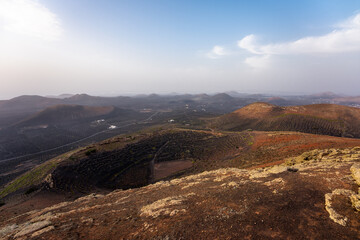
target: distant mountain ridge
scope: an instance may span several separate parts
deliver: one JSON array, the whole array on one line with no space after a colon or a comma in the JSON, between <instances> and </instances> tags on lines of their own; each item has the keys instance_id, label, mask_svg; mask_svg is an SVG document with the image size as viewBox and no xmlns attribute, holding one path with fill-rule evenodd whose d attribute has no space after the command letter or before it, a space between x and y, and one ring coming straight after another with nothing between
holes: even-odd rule
<instances>
[{"instance_id":1,"label":"distant mountain ridge","mask_svg":"<svg viewBox=\"0 0 360 240\"><path fill-rule=\"evenodd\" d=\"M236 92L227 92L229 93L205 94L194 94L164 95L152 94L148 95L108 97L94 96L86 94L66 94L58 96L49 97L45 97L34 95L25 95L13 98L9 100L0 100L0 129L30 117L32 115L49 107L57 105L68 105L99 106L113 106L118 108L127 109L138 111L148 110L161 111L191 109L197 111L204 111L215 114L223 114L228 113L248 104L261 101L283 106L287 106L326 103L337 103L349 106L360 107L360 97L345 97L329 92L310 95L288 96L281 96L257 94L236 94Z\"/></svg>"},{"instance_id":2,"label":"distant mountain ridge","mask_svg":"<svg viewBox=\"0 0 360 240\"><path fill-rule=\"evenodd\" d=\"M312 97L321 98L338 98L342 96L339 95L334 93L329 91L330 92L325 92L313 94L309 95Z\"/></svg>"},{"instance_id":3,"label":"distant mountain ridge","mask_svg":"<svg viewBox=\"0 0 360 240\"><path fill-rule=\"evenodd\" d=\"M93 96L86 94L64 94L57 96L52 96L44 97L36 95L26 95L20 96L7 100L0 100L0 112L9 113L16 111L23 111L27 112L32 111L38 111L50 106L62 104L87 105L92 106L112 106L125 107L131 105L138 106L139 103L143 106L149 103L156 103L160 101L179 101L184 100L201 101L213 103L220 102L232 102L237 101L240 99L250 99L253 103L257 99L263 99L260 101L272 102L270 103L285 105L296 102L300 103L318 99L334 103L349 104L360 104L360 96L353 96L345 97L331 92L327 92L316 94L293 97L272 96L259 94L236 94L236 92L230 92L228 93L218 93L213 95L205 94L191 94L169 95L160 95L156 94L133 96L135 97L123 96L111 97Z\"/></svg>"}]
</instances>

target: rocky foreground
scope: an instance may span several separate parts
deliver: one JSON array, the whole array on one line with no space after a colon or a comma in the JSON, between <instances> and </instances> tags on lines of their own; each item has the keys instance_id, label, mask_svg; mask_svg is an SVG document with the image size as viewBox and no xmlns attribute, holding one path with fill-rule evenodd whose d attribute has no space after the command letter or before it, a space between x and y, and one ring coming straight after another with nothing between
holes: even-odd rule
<instances>
[{"instance_id":1,"label":"rocky foreground","mask_svg":"<svg viewBox=\"0 0 360 240\"><path fill-rule=\"evenodd\" d=\"M140 188L123 191L118 190L105 195L92 194L70 202L65 202L40 210L35 210L0 222L0 239L7 239L274 239L360 239L360 147L342 150L316 150L305 153L298 157L287 159L284 164L258 169L241 169L233 168L210 171L173 180L160 182ZM7 209L3 209L1 214L5 214Z\"/></svg>"}]
</instances>

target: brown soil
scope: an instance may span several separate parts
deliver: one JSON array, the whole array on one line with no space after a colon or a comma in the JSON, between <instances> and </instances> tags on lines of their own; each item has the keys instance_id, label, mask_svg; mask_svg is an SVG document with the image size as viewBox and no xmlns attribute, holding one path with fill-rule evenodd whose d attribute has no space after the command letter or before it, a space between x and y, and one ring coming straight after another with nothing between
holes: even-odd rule
<instances>
[{"instance_id":1,"label":"brown soil","mask_svg":"<svg viewBox=\"0 0 360 240\"><path fill-rule=\"evenodd\" d=\"M156 181L167 177L172 175L173 174L186 169L191 168L193 164L192 161L188 160L179 160L177 161L171 161L165 162L155 163L154 168L154 177Z\"/></svg>"},{"instance_id":2,"label":"brown soil","mask_svg":"<svg viewBox=\"0 0 360 240\"><path fill-rule=\"evenodd\" d=\"M63 194L56 193L52 192L41 192L34 195L26 198L19 202L17 201L7 204L0 209L0 222L3 222L12 217L14 217L30 211L42 209L55 204L66 201L71 200Z\"/></svg>"}]
</instances>

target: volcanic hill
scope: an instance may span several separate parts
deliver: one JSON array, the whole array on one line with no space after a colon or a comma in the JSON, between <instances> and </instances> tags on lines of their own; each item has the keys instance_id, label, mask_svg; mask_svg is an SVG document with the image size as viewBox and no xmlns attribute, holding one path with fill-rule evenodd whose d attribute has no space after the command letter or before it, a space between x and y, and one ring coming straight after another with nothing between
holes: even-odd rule
<instances>
[{"instance_id":1,"label":"volcanic hill","mask_svg":"<svg viewBox=\"0 0 360 240\"><path fill-rule=\"evenodd\" d=\"M122 135L63 154L44 163L23 174L0 188L0 200L10 204L15 199L32 196L28 193L49 191L67 195L72 198L96 191L110 191L116 189L125 189L144 186L160 180L171 179L181 176L227 167L235 167L246 168L260 166L267 166L283 162L285 158L294 156L313 149L342 148L360 146L360 139L351 139L292 132L261 132L255 131L233 132L217 132L211 131L171 128L167 129L152 130L126 135Z\"/></svg>"},{"instance_id":2,"label":"volcanic hill","mask_svg":"<svg viewBox=\"0 0 360 240\"><path fill-rule=\"evenodd\" d=\"M332 104L318 104L298 106L281 107L267 103L258 102L248 105L233 112L219 117L211 123L211 127L224 130L239 131L249 129L265 131L296 131L317 134L336 136L360 138L360 109L358 108Z\"/></svg>"},{"instance_id":3,"label":"volcanic hill","mask_svg":"<svg viewBox=\"0 0 360 240\"><path fill-rule=\"evenodd\" d=\"M5 239L360 239L360 196L359 192L360 182L360 148L339 149L317 150L305 153L300 156L287 159L285 163L265 168L247 169L225 168L201 173L167 181L162 181L140 188L125 190L117 190L107 194L92 194L73 201L64 202L45 208L23 212L11 218L11 211L19 211L20 207L1 208L0 213L0 238Z\"/></svg>"},{"instance_id":4,"label":"volcanic hill","mask_svg":"<svg viewBox=\"0 0 360 240\"><path fill-rule=\"evenodd\" d=\"M90 106L74 105L56 105L47 108L20 122L15 125L18 126L29 126L45 124L59 124L70 121L70 122L75 121L79 121L84 119L88 119L102 116L107 115L115 111L115 108L111 106L103 107Z\"/></svg>"}]
</instances>

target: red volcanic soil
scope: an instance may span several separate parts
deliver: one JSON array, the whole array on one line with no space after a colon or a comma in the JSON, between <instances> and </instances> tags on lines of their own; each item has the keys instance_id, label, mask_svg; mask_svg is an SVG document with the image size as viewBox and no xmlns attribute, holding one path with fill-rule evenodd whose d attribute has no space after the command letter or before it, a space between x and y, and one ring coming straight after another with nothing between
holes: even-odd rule
<instances>
[{"instance_id":1,"label":"red volcanic soil","mask_svg":"<svg viewBox=\"0 0 360 240\"><path fill-rule=\"evenodd\" d=\"M213 167L208 167L208 169L215 169L221 167L232 167L249 168L261 166L269 166L283 162L284 159L299 155L304 152L316 149L324 149L333 148L342 149L344 148L360 146L360 139L346 138L318 135L296 132L273 132L254 131L250 132L253 139L248 141L248 147L246 147L237 152L233 152L232 157L228 157L229 160L217 161L213 158ZM205 167L201 170L207 170Z\"/></svg>"},{"instance_id":2,"label":"red volcanic soil","mask_svg":"<svg viewBox=\"0 0 360 240\"><path fill-rule=\"evenodd\" d=\"M275 150L279 155L283 154L284 157L289 154L296 154L315 149L338 148L343 148L355 146L359 146L360 142L360 139L345 138L328 136L320 135L316 135L303 133L285 132L255 132L255 140L251 150L255 151L261 149Z\"/></svg>"},{"instance_id":3,"label":"red volcanic soil","mask_svg":"<svg viewBox=\"0 0 360 240\"><path fill-rule=\"evenodd\" d=\"M278 163L283 159L294 156L299 155L304 152L316 149L322 149L335 148L340 149L344 148L360 146L360 139L345 138L311 134L291 132L266 132L254 131L254 144L251 145L251 149L248 153L253 159L253 161L267 163L273 162Z\"/></svg>"},{"instance_id":4,"label":"red volcanic soil","mask_svg":"<svg viewBox=\"0 0 360 240\"><path fill-rule=\"evenodd\" d=\"M278 107L275 105L269 103L265 103L259 102L260 103L256 103L250 104L233 112L234 115L243 116L250 118L262 117L272 113L275 110L280 111L285 108L281 107Z\"/></svg>"}]
</instances>

